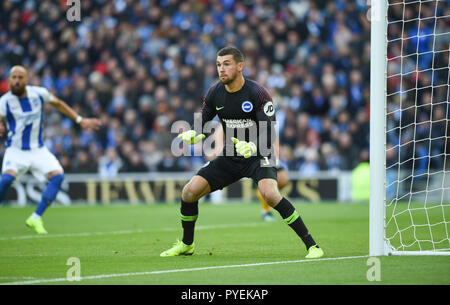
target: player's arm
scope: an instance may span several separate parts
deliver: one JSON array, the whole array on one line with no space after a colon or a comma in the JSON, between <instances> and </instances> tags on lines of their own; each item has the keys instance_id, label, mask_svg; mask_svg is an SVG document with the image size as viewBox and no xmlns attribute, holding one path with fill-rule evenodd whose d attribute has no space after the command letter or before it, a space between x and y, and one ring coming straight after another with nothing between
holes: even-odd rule
<instances>
[{"instance_id":1,"label":"player's arm","mask_svg":"<svg viewBox=\"0 0 450 305\"><path fill-rule=\"evenodd\" d=\"M210 121L214 118L216 114L216 109L212 106L211 93L211 87L205 96L204 95L201 111L201 124L194 124L191 129L182 133L178 135L178 138L182 140L186 144L190 145L198 143L206 137L203 131L205 124ZM197 126L202 128L200 129L198 128L196 129Z\"/></svg>"},{"instance_id":2,"label":"player's arm","mask_svg":"<svg viewBox=\"0 0 450 305\"><path fill-rule=\"evenodd\" d=\"M204 95L201 111L201 117L202 121L201 123L202 129L202 133L204 125L214 119L215 115L216 116L217 112L213 104L212 97L212 93L210 88L205 96Z\"/></svg>"},{"instance_id":3,"label":"player's arm","mask_svg":"<svg viewBox=\"0 0 450 305\"><path fill-rule=\"evenodd\" d=\"M275 111L275 106L271 95L266 88L260 86L256 88L256 93L257 97L259 106L256 112L256 121L261 128L258 135L259 139L258 138L259 142L264 141L267 143L267 148L271 149L274 142L276 133L274 128L274 124L276 120Z\"/></svg>"},{"instance_id":4,"label":"player's arm","mask_svg":"<svg viewBox=\"0 0 450 305\"><path fill-rule=\"evenodd\" d=\"M272 160L274 156L274 149L273 144L275 143L275 139L276 133L274 124L276 119L275 114L274 104L272 98L270 94L266 89L262 87L258 87L256 94L258 101L258 106L256 110L255 116L255 120L258 125L258 132L256 141L258 146L258 152L261 156L266 157L266 160Z\"/></svg>"},{"instance_id":5,"label":"player's arm","mask_svg":"<svg viewBox=\"0 0 450 305\"><path fill-rule=\"evenodd\" d=\"M0 137L3 137L7 131L7 126L4 120L4 119L7 115L6 104L6 102L4 98L0 98Z\"/></svg>"},{"instance_id":6,"label":"player's arm","mask_svg":"<svg viewBox=\"0 0 450 305\"><path fill-rule=\"evenodd\" d=\"M1 137L5 134L6 130L6 127L3 121L3 117L4 116L0 115L0 137Z\"/></svg>"},{"instance_id":7,"label":"player's arm","mask_svg":"<svg viewBox=\"0 0 450 305\"><path fill-rule=\"evenodd\" d=\"M75 110L66 103L60 99L54 96L50 102L51 105L56 108L59 112L68 117L74 121L78 124L84 129L91 129L98 130L101 125L101 123L99 119L95 118L84 118L78 114Z\"/></svg>"},{"instance_id":8,"label":"player's arm","mask_svg":"<svg viewBox=\"0 0 450 305\"><path fill-rule=\"evenodd\" d=\"M274 128L275 116L274 106L272 101L266 101L262 106L256 113L256 121L260 127L258 135L258 142L260 143L261 141L266 143L268 149L272 149L272 145L274 142L275 138L273 137L275 134Z\"/></svg>"}]
</instances>

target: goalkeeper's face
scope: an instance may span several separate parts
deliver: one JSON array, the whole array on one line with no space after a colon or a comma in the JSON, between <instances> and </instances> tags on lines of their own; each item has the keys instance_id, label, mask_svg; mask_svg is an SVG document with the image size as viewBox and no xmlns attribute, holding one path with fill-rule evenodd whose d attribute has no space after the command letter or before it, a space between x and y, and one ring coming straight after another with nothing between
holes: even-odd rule
<instances>
[{"instance_id":1,"label":"goalkeeper's face","mask_svg":"<svg viewBox=\"0 0 450 305\"><path fill-rule=\"evenodd\" d=\"M10 74L8 79L11 92L15 95L19 97L23 95L25 91L25 87L28 81L27 72L25 68L21 66L15 66L11 69Z\"/></svg>"},{"instance_id":2,"label":"goalkeeper's face","mask_svg":"<svg viewBox=\"0 0 450 305\"><path fill-rule=\"evenodd\" d=\"M219 56L218 55L216 64L219 77L220 81L224 84L226 85L232 83L242 72L243 66L244 66L243 62L238 62L238 63L234 60L233 55L225 55L223 56Z\"/></svg>"}]
</instances>

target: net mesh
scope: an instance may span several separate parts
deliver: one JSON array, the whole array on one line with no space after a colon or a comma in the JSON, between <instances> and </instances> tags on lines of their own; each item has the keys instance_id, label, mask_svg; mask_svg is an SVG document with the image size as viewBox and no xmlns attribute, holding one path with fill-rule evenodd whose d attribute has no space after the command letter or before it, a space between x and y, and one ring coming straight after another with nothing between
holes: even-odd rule
<instances>
[{"instance_id":1,"label":"net mesh","mask_svg":"<svg viewBox=\"0 0 450 305\"><path fill-rule=\"evenodd\" d=\"M450 1L388 1L387 24L387 55L386 161L386 217L385 222L386 238L394 251L437 251L450 249L449 229L450 213L450 126L449 122L450 114L449 60L450 52Z\"/></svg>"}]
</instances>

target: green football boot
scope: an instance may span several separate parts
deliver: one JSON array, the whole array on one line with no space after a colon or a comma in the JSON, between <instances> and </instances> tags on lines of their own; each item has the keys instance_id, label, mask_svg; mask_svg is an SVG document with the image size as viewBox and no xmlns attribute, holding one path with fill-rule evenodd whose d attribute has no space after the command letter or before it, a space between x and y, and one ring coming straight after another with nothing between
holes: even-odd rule
<instances>
[{"instance_id":1,"label":"green football boot","mask_svg":"<svg viewBox=\"0 0 450 305\"><path fill-rule=\"evenodd\" d=\"M166 257L184 255L192 255L194 252L194 243L190 245L185 244L181 241L177 240L173 246L173 247L165 251L160 254L161 257Z\"/></svg>"},{"instance_id":2,"label":"green football boot","mask_svg":"<svg viewBox=\"0 0 450 305\"><path fill-rule=\"evenodd\" d=\"M48 233L45 228L44 228L42 219L33 219L31 215L26 221L26 225L31 228L35 230L38 234L46 234Z\"/></svg>"},{"instance_id":3,"label":"green football boot","mask_svg":"<svg viewBox=\"0 0 450 305\"><path fill-rule=\"evenodd\" d=\"M305 257L305 258L310 259L320 258L320 257L324 256L324 251L320 248L318 246L314 245L315 246L311 246L308 250L308 254Z\"/></svg>"}]
</instances>

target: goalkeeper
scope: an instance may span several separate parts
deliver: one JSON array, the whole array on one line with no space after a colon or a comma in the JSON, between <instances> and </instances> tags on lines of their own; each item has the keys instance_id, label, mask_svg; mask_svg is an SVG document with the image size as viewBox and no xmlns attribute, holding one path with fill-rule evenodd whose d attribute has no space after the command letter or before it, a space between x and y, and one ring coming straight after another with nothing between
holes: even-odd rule
<instances>
[{"instance_id":1,"label":"goalkeeper","mask_svg":"<svg viewBox=\"0 0 450 305\"><path fill-rule=\"evenodd\" d=\"M223 188L244 177L252 178L257 185L262 196L269 205L279 212L281 216L302 240L307 250L306 258L318 258L324 255L323 251L316 243L309 232L299 214L291 203L279 193L277 185L277 175L272 145L273 126L271 123L275 121L275 113L272 99L267 90L255 82L244 77L242 73L244 68L244 56L239 50L233 47L226 47L218 51L216 65L220 80L208 90L203 100L202 111L202 130L193 130L185 131L178 136L183 142L190 145L198 143L206 137L202 132L204 125L218 115L225 132L225 145L222 155L205 164L191 180L183 188L181 198L181 222L183 230L182 240L175 243L173 247L161 253L161 257L184 255L192 255L194 251L194 229L198 214L198 200L209 193Z\"/></svg>"}]
</instances>

